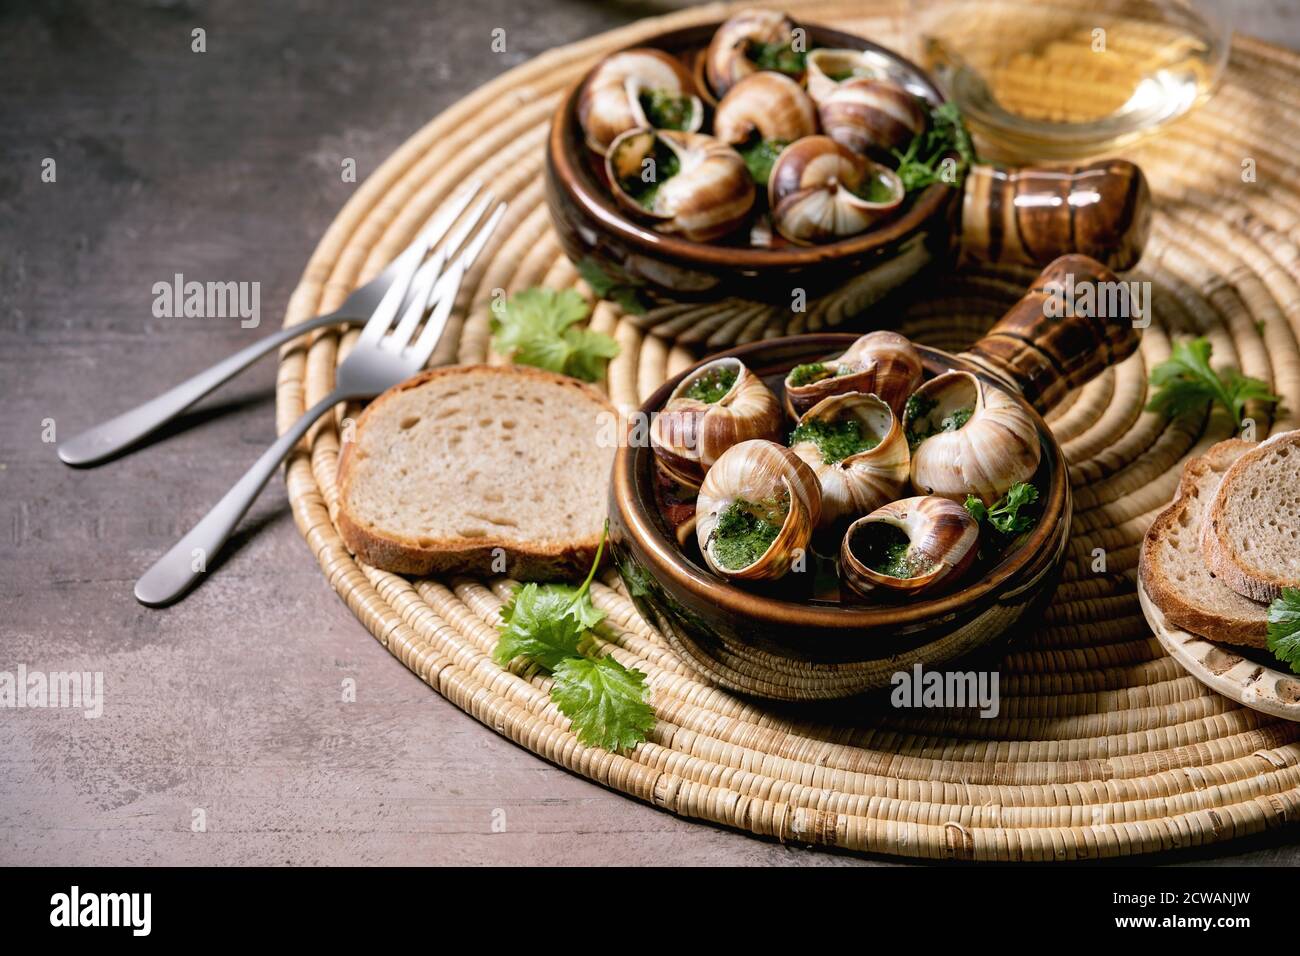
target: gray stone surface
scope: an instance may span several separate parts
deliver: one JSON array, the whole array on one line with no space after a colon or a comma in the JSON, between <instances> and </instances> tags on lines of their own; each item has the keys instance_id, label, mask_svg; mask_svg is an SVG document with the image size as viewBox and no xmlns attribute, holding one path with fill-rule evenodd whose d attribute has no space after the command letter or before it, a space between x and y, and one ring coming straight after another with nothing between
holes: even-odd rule
<instances>
[{"instance_id":1,"label":"gray stone surface","mask_svg":"<svg viewBox=\"0 0 1300 956\"><path fill-rule=\"evenodd\" d=\"M858 864L862 859L787 847L671 817L554 768L485 728L428 690L369 637L328 587L292 525L282 484L274 481L253 509L220 573L173 610L146 611L130 597L133 579L210 505L273 437L271 361L223 391L179 428L143 451L91 472L63 468L41 436L47 418L66 437L243 345L279 322L288 296L317 238L355 187L340 181L340 160L353 156L362 179L419 124L486 80L539 52L662 9L650 4L523 0L253 3L143 0L113 4L11 0L0 7L0 292L0 489L0 607L0 668L103 671L107 704L98 721L64 710L0 710L0 864L524 863ZM180 272L188 279L261 282L262 329L243 330L237 318L154 318L152 286ZM1295 6L1276 1L1239 11L1238 26L1294 45L1300 38ZM1224 863L1295 862L1284 835L1197 855ZM508 29L509 54L488 53L490 30ZM206 29L207 53L190 52L193 28ZM42 159L56 160L57 182L41 182ZM356 703L341 701L346 678L356 681ZM193 832L196 810L206 814L206 832Z\"/></svg>"}]
</instances>

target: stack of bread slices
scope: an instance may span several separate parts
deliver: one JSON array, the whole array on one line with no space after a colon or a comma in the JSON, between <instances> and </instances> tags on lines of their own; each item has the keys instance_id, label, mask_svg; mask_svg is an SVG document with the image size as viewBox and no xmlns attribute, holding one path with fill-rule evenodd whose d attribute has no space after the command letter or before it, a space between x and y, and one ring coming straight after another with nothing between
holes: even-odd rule
<instances>
[{"instance_id":1,"label":"stack of bread slices","mask_svg":"<svg viewBox=\"0 0 1300 956\"><path fill-rule=\"evenodd\" d=\"M1175 499L1154 521L1143 540L1139 562L1140 580L1150 600L1161 610L1168 624L1215 641L1254 647L1266 647L1268 606L1286 588L1300 587L1300 431L1290 431L1257 444L1236 439L1220 442L1186 463Z\"/></svg>"}]
</instances>

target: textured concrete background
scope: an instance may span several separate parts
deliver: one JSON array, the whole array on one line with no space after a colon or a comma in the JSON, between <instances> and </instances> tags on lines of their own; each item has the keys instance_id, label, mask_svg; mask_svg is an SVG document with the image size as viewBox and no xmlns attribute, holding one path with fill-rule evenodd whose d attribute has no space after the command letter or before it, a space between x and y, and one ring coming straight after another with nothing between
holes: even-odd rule
<instances>
[{"instance_id":1,"label":"textured concrete background","mask_svg":"<svg viewBox=\"0 0 1300 956\"><path fill-rule=\"evenodd\" d=\"M672 817L556 769L490 731L439 698L371 639L329 588L292 525L282 483L274 480L253 509L219 573L173 610L147 611L130 597L133 579L204 512L274 437L270 360L210 401L149 449L92 472L65 469L40 437L47 418L64 438L205 366L275 326L314 243L356 186L340 182L340 159L355 157L360 180L424 121L478 85L539 52L667 8L656 4L536 0L391 0L363 3L125 0L114 4L9 0L0 5L0 361L0 524L7 536L0 554L0 669L103 671L107 701L101 720L55 710L0 710L0 864L206 863L786 863L850 866L861 859L786 847ZM188 279L261 282L262 329L241 330L238 319L155 319L152 286L179 272ZM1230 6L1239 30L1300 46L1296 4L1274 1ZM1288 834L1196 856L1230 863L1300 860ZM509 54L488 53L490 30L508 30ZM194 26L207 30L207 54L189 51ZM45 157L57 161L57 182L40 182ZM356 703L341 702L344 679L356 681ZM201 809L207 832L191 827Z\"/></svg>"}]
</instances>

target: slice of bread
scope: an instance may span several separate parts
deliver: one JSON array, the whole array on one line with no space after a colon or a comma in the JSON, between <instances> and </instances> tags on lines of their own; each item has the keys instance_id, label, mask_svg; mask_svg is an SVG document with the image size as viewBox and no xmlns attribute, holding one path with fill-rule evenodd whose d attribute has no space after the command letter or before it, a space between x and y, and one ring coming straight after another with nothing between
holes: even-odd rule
<instances>
[{"instance_id":1,"label":"slice of bread","mask_svg":"<svg viewBox=\"0 0 1300 956\"><path fill-rule=\"evenodd\" d=\"M1172 625L1216 641L1263 648L1267 632L1267 607L1245 598L1216 578L1205 564L1200 547L1200 529L1221 481L1236 461L1256 447L1253 443L1231 439L1213 445L1205 454L1186 462L1174 502L1157 516L1143 539L1139 560L1139 573L1146 592Z\"/></svg>"},{"instance_id":2,"label":"slice of bread","mask_svg":"<svg viewBox=\"0 0 1300 956\"><path fill-rule=\"evenodd\" d=\"M1234 463L1220 485L1203 526L1201 547L1210 569L1234 591L1255 601L1270 602L1280 596L1283 588L1300 588L1300 429L1270 437Z\"/></svg>"},{"instance_id":3,"label":"slice of bread","mask_svg":"<svg viewBox=\"0 0 1300 956\"><path fill-rule=\"evenodd\" d=\"M618 413L600 392L576 380L528 367L480 365L430 369L382 394L364 410L340 458L337 524L345 543L362 561L387 571L412 575L451 572L510 575L523 580L553 580L585 576L596 553L605 517L616 432L609 426Z\"/></svg>"}]
</instances>

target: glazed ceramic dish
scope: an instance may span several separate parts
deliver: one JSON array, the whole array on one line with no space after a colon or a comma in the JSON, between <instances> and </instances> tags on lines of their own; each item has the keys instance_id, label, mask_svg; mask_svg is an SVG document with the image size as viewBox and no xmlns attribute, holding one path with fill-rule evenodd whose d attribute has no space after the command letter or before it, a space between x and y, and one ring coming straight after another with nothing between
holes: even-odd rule
<instances>
[{"instance_id":1,"label":"glazed ceramic dish","mask_svg":"<svg viewBox=\"0 0 1300 956\"><path fill-rule=\"evenodd\" d=\"M670 299L716 299L729 296L789 303L793 288L815 297L852 284L872 284L880 294L905 281L930 262L951 260L956 252L988 262L1011 262L1042 267L1062 254L1080 252L1116 269L1128 269L1140 256L1150 224L1149 195L1140 169L1119 159L1056 169L1001 169L976 162L958 187L937 183L911 194L893 216L859 234L816 245L781 244L771 248L754 247L734 236L701 243L655 230L652 223L630 216L613 197L601 155L588 144L578 114L587 74L566 96L555 115L547 148L546 191L551 219L566 254L585 271L598 270L610 284L634 286ZM811 46L862 50L874 69L930 106L943 104L943 96L923 71L902 57L863 38L805 23ZM660 34L636 46L668 52L696 76L696 83L708 83L694 66L720 25L715 23Z\"/></svg>"},{"instance_id":2,"label":"glazed ceramic dish","mask_svg":"<svg viewBox=\"0 0 1300 956\"><path fill-rule=\"evenodd\" d=\"M1015 400L1032 419L1042 451L1033 483L1040 491L1038 520L1017 545L942 595L871 605L844 594L825 598L811 581L773 589L730 582L710 572L698 553L684 546L658 495L655 453L643 444L623 446L616 456L611 493L611 538L616 564L638 609L665 634L685 660L720 687L761 697L786 700L840 699L888 685L890 675L917 662L934 667L995 641L1051 597L1069 536L1071 502L1066 463L1042 416L1067 393L1134 352L1141 334L1130 321L1048 316L1043 304L1050 284L1064 279L1114 281L1109 269L1085 257L1067 256L1048 266L1025 297L983 338L960 356L918 346L927 380L950 370L966 371ZM838 356L857 339L853 335L821 334L758 342L723 354L737 358L783 399L783 380L794 366ZM689 370L661 387L639 410L650 420L657 415Z\"/></svg>"}]
</instances>

